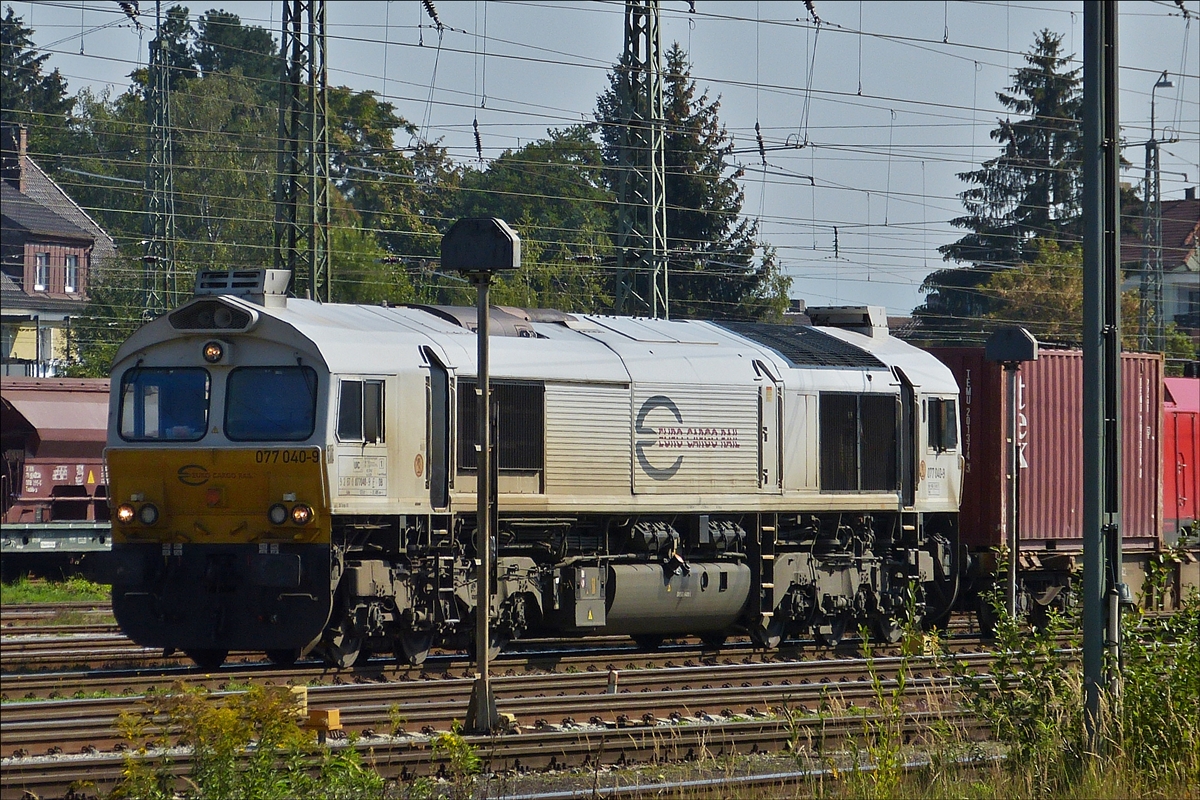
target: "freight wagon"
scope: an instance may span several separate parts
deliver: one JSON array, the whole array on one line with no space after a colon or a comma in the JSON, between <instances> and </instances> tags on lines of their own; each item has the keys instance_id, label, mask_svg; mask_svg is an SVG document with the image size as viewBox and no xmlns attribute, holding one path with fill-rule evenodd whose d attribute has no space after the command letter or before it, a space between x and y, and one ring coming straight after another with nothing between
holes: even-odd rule
<instances>
[{"instance_id":1,"label":"freight wagon","mask_svg":"<svg viewBox=\"0 0 1200 800\"><path fill-rule=\"evenodd\" d=\"M1083 353L1078 350L1042 350L1037 361L1023 363L1017 375L1017 523L1019 586L1018 606L1036 617L1049 606L1063 604L1081 561L1083 530ZM1143 590L1150 562L1188 530L1187 509L1194 515L1194 489L1187 488L1188 475L1195 476L1194 459L1181 453L1197 446L1193 418L1168 401L1168 424L1164 425L1163 359L1157 354L1126 353L1122 354L1121 487L1121 531L1124 556L1124 580L1135 594ZM950 368L959 384L964 466L960 535L969 557L967 604L977 604L980 590L989 585L996 566L996 549L1008 540L1006 421L1009 415L1002 365L986 360L983 348L931 348L931 352ZM1186 550L1173 582L1196 584L1194 552ZM1164 500L1185 510L1184 519L1173 511L1164 514ZM1164 461L1173 475L1164 485ZM1164 447L1180 454L1163 459ZM1191 383L1175 391L1186 397Z\"/></svg>"},{"instance_id":2,"label":"freight wagon","mask_svg":"<svg viewBox=\"0 0 1200 800\"><path fill-rule=\"evenodd\" d=\"M3 457L0 557L5 579L25 570L50 571L76 566L83 555L110 549L107 492L107 473L102 454L106 436L109 383L107 379L48 379L4 378L0 385L0 423Z\"/></svg>"}]
</instances>

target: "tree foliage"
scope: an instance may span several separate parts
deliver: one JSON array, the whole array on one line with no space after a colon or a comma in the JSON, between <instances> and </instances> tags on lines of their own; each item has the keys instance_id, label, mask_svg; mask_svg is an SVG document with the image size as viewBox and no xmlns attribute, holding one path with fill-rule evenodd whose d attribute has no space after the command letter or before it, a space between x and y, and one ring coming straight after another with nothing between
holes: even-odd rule
<instances>
[{"instance_id":1,"label":"tree foliage","mask_svg":"<svg viewBox=\"0 0 1200 800\"><path fill-rule=\"evenodd\" d=\"M1024 326L1040 340L1079 346L1082 339L1083 307L1083 254L1081 245L1063 246L1053 240L1037 240L1031 249L1038 254L1033 261L992 275L980 289L991 307L984 315L985 319ZM1126 350L1136 350L1139 300L1137 289L1122 292L1121 304L1122 344ZM1195 351L1189 338L1170 323L1167 338L1167 358L1186 360L1195 358Z\"/></svg>"},{"instance_id":2,"label":"tree foliage","mask_svg":"<svg viewBox=\"0 0 1200 800\"><path fill-rule=\"evenodd\" d=\"M950 223L968 232L955 242L939 248L945 259L968 266L941 270L928 276L921 289L928 294L925 304L914 311L927 328L974 329L990 307L988 294L978 290L993 274L1037 259L1039 245L1053 241L1067 247L1080 240L1082 140L1080 125L1082 83L1079 69L1070 69L1071 56L1062 52L1062 36L1043 29L1025 56L1026 65L1016 70L1010 86L996 97L1016 118L1007 115L989 135L1002 146L1001 153L976 169L958 174L970 187L960 194L966 213Z\"/></svg>"},{"instance_id":3,"label":"tree foliage","mask_svg":"<svg viewBox=\"0 0 1200 800\"><path fill-rule=\"evenodd\" d=\"M222 74L230 74L237 70L245 77L253 81L261 94L272 97L277 95L277 83L280 73L280 61L277 45L270 32L261 27L243 25L238 15L222 10L209 10L199 18L192 52L196 66L205 77Z\"/></svg>"},{"instance_id":4,"label":"tree foliage","mask_svg":"<svg viewBox=\"0 0 1200 800\"><path fill-rule=\"evenodd\" d=\"M454 162L441 141L427 141L378 94L337 85L328 89L333 221L330 239L332 293L335 302L472 304L475 293L468 283L436 269L441 237L456 219L470 215L506 218L523 239L523 267L496 282L493 297L498 304L597 312L610 309L615 287L613 235L616 225L614 130L622 122L615 104L616 72L610 89L597 100L596 124L558 128L477 168ZM178 290L186 295L198 270L272 265L279 58L272 33L216 8L195 19L184 5L167 7L157 37L169 63ZM4 21L4 111L59 137L42 166L116 238L120 255L90 272L90 307L72 329L81 374L105 374L117 347L144 319L142 250L147 144L147 70L135 70L126 89L67 96L66 83L32 47L32 33L10 9ZM771 318L785 309L788 284L770 247L759 242L756 223L741 216L743 196L732 160L733 141L719 119L720 101L698 91L685 54L677 44L668 55L666 159L672 308L673 316Z\"/></svg>"},{"instance_id":5,"label":"tree foliage","mask_svg":"<svg viewBox=\"0 0 1200 800\"><path fill-rule=\"evenodd\" d=\"M466 170L449 208L449 217L497 216L509 222L522 237L522 267L513 275L504 277L495 290L496 303L592 312L606 310L611 302L604 273L595 266L612 255L609 233L613 226L614 197L604 183L600 148L584 126L548 131L548 136L515 150L507 150L484 170Z\"/></svg>"},{"instance_id":6,"label":"tree foliage","mask_svg":"<svg viewBox=\"0 0 1200 800\"><path fill-rule=\"evenodd\" d=\"M758 231L756 223L740 216L745 196L737 181L741 174L729 162L734 143L719 118L720 98L711 99L706 91L698 93L686 52L675 42L667 53L664 91L667 242L671 316L681 317L772 318L781 316L787 304L788 281L771 254L765 251L756 259ZM619 154L623 116L620 89L621 71L627 67L619 63L609 75L610 86L598 99L595 117L599 126L607 180L614 193L619 181Z\"/></svg>"},{"instance_id":7,"label":"tree foliage","mask_svg":"<svg viewBox=\"0 0 1200 800\"><path fill-rule=\"evenodd\" d=\"M29 128L29 149L35 153L53 153L60 149L69 130L74 99L68 95L67 82L57 67L47 73L45 65L51 54L39 53L33 46L32 29L24 26L23 17L17 16L10 4L0 22L0 118L3 122L23 124Z\"/></svg>"}]
</instances>

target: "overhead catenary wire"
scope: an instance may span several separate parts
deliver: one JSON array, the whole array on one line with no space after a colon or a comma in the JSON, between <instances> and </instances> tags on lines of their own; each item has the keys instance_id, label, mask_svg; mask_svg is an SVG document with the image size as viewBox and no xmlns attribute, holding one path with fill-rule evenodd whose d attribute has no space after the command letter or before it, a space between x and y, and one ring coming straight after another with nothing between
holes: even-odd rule
<instances>
[{"instance_id":1,"label":"overhead catenary wire","mask_svg":"<svg viewBox=\"0 0 1200 800\"><path fill-rule=\"evenodd\" d=\"M823 154L828 155L838 152L849 153L858 153L862 155L874 156L878 154L879 148L866 147L862 148L844 148L839 151L831 147L822 147L820 153L816 152L817 147L810 151L809 155L811 164L817 164L822 160ZM897 162L906 158L915 158L922 155L926 157L919 159L923 165L926 162L933 163L938 160L930 157L929 151L917 151L909 153L902 153L903 147L894 148L890 145L887 150L894 151L888 154L889 171L894 158ZM870 192L879 193L877 188L861 187L851 188L850 191ZM893 196L890 185L888 185L883 192L886 198L885 202L889 203ZM812 221L805 220L804 227L816 230L817 227L815 215ZM437 127L431 122L426 128L426 136L430 135ZM895 131L900 127L893 124L889 128L889 139L893 136ZM818 184L814 181L810 183L806 181L806 184L810 186L810 190L814 191L818 188ZM956 198L948 195L943 198L943 202L953 203ZM440 97L435 104L435 108L443 108ZM764 182L763 185L766 186L767 175L764 170L763 177ZM844 228L846 223L851 223L851 220L841 220ZM760 90L770 91L770 87L760 87ZM779 177L782 179L786 177L783 173L779 173ZM816 169L809 169L808 173L815 173ZM928 227L923 220L922 227L924 229ZM760 127L760 135L766 132ZM478 156L478 148L476 148L475 156ZM814 200L813 206L815 211L816 204ZM476 128L475 124L472 124L472 129ZM859 41L864 41L860 36ZM477 124L477 119L472 121ZM493 152L498 151L497 147ZM847 189L840 189L841 192ZM892 222L889 217L888 222ZM924 195L924 191L920 194ZM844 244L842 249L845 249Z\"/></svg>"}]
</instances>

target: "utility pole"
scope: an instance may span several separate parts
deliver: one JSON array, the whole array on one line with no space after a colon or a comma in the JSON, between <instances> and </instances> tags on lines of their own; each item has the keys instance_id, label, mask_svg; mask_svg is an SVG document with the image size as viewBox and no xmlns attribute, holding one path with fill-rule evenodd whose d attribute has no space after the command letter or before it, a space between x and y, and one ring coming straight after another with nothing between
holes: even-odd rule
<instances>
[{"instance_id":1,"label":"utility pole","mask_svg":"<svg viewBox=\"0 0 1200 800\"><path fill-rule=\"evenodd\" d=\"M1102 698L1117 700L1120 695L1120 605L1129 594L1121 575L1122 562L1120 521L1120 300L1118 66L1118 4L1096 0L1087 0L1084 5L1083 190L1084 226L1084 275L1083 298L1084 337L1083 500L1083 669L1088 753L1099 754L1102 742Z\"/></svg>"},{"instance_id":2,"label":"utility pole","mask_svg":"<svg viewBox=\"0 0 1200 800\"><path fill-rule=\"evenodd\" d=\"M1152 88L1150 135L1146 145L1144 189L1142 276L1139 309L1139 348L1144 351L1165 352L1165 338L1162 249L1162 221L1159 144L1172 143L1178 139L1168 139L1161 143L1156 139L1155 120L1155 93L1160 88L1171 88L1175 86L1164 69Z\"/></svg>"},{"instance_id":3,"label":"utility pole","mask_svg":"<svg viewBox=\"0 0 1200 800\"><path fill-rule=\"evenodd\" d=\"M173 153L170 90L170 58L162 37L162 19L161 0L155 0L155 37L150 43L146 94L147 126L147 158L144 203L143 281L144 317L150 319L160 316L177 303L175 240L176 236L173 179Z\"/></svg>"},{"instance_id":4,"label":"utility pole","mask_svg":"<svg viewBox=\"0 0 1200 800\"><path fill-rule=\"evenodd\" d=\"M281 45L282 56L275 228L275 267L292 271L293 289L298 295L303 289L314 301L329 302L330 295L329 225L330 221L328 128L327 121L326 0L284 0Z\"/></svg>"},{"instance_id":5,"label":"utility pole","mask_svg":"<svg viewBox=\"0 0 1200 800\"><path fill-rule=\"evenodd\" d=\"M618 200L618 277L615 304L617 314L647 314L654 318L669 318L666 223L665 172L665 119L659 0L625 0L624 52L619 72L618 90L621 109Z\"/></svg>"}]
</instances>

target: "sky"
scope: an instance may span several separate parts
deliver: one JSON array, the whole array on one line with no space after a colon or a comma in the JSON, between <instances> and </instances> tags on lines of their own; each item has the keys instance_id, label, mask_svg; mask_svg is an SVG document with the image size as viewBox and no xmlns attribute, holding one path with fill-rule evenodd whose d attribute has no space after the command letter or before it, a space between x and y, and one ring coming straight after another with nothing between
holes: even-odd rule
<instances>
[{"instance_id":1,"label":"sky","mask_svg":"<svg viewBox=\"0 0 1200 800\"><path fill-rule=\"evenodd\" d=\"M948 222L962 213L958 175L1000 152L989 133L1006 113L997 99L1043 27L1062 35L1065 48L1082 67L1083 3L1027 0L908 2L813 1L818 26L801 2L662 0L661 17L663 51L676 41L688 52L698 89L720 100L720 118L735 141L734 165L744 167L745 215L760 221L760 239L773 247L792 284L791 295L813 305L883 304L891 314L906 314L923 300L918 288L926 275L944 265L937 249L962 235ZM592 119L596 98L608 85L606 73L622 50L623 2L432 0L444 28L440 35L419 0L328 1L329 83L380 93L428 139L442 139L455 161L479 167L472 128L477 120L485 161L557 128ZM1120 117L1129 167L1121 179L1141 186L1153 87L1165 69L1173 87L1153 89L1163 200L1180 199L1200 178L1200 0L1183 0L1188 20L1174 0L1124 1L1119 17ZM151 33L138 34L116 5L106 0L62 0L55 2L5 2L34 29L34 41L66 78L70 90L124 91L131 70L144 63ZM210 8L225 9L278 35L282 3L207 1L189 6L194 19ZM754 131L756 122L762 131L767 161L763 165ZM153 22L153 0L141 0L143 18ZM395 144L411 145L405 134Z\"/></svg>"}]
</instances>

